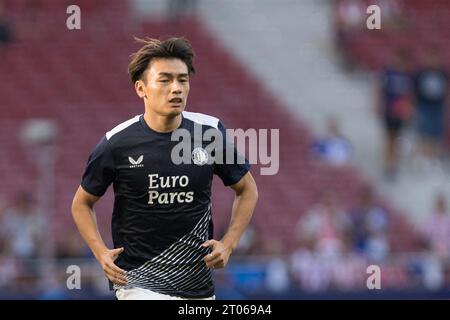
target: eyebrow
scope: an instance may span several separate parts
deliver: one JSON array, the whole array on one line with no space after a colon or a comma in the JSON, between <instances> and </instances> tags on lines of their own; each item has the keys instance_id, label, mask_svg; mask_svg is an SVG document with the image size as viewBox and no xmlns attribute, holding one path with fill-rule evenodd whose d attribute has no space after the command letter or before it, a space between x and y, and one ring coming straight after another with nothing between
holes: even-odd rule
<instances>
[{"instance_id":1,"label":"eyebrow","mask_svg":"<svg viewBox=\"0 0 450 320\"><path fill-rule=\"evenodd\" d=\"M162 76L173 77L174 75L180 77L185 77L189 75L186 73L181 73L177 74L164 72L157 73L159 74L157 75Z\"/></svg>"}]
</instances>

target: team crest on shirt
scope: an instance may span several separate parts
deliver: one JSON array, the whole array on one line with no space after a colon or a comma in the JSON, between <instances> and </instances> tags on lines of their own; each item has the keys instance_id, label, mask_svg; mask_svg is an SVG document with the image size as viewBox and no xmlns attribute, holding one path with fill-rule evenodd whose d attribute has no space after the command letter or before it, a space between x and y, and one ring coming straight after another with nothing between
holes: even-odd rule
<instances>
[{"instance_id":1,"label":"team crest on shirt","mask_svg":"<svg viewBox=\"0 0 450 320\"><path fill-rule=\"evenodd\" d=\"M140 155L137 160L136 160L130 156L129 155L128 159L130 163L130 166L128 167L133 168L144 167L143 160L143 155Z\"/></svg>"},{"instance_id":2,"label":"team crest on shirt","mask_svg":"<svg viewBox=\"0 0 450 320\"><path fill-rule=\"evenodd\" d=\"M200 147L196 147L192 152L192 159L194 163L195 164L201 166L207 163L208 161L208 154L206 150Z\"/></svg>"}]
</instances>

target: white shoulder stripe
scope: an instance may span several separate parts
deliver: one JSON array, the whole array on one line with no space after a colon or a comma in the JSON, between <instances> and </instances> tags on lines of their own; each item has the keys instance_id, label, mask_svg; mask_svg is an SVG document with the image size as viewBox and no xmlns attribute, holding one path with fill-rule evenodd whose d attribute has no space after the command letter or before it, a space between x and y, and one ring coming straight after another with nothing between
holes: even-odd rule
<instances>
[{"instance_id":1,"label":"white shoulder stripe","mask_svg":"<svg viewBox=\"0 0 450 320\"><path fill-rule=\"evenodd\" d=\"M134 123L138 121L139 121L140 115L138 115L133 118L126 121L118 125L111 130L106 133L106 137L108 141L112 136L121 131L125 129Z\"/></svg>"},{"instance_id":2,"label":"white shoulder stripe","mask_svg":"<svg viewBox=\"0 0 450 320\"><path fill-rule=\"evenodd\" d=\"M215 117L200 113L198 113L183 111L183 117L184 117L190 120L198 123L202 125L207 125L213 127L217 129L218 127L219 119Z\"/></svg>"}]
</instances>

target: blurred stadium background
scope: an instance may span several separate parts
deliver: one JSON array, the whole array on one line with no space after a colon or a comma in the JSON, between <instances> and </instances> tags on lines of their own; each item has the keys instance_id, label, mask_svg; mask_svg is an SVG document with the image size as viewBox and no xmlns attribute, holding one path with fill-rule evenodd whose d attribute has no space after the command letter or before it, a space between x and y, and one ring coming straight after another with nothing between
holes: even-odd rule
<instances>
[{"instance_id":1,"label":"blurred stadium background","mask_svg":"<svg viewBox=\"0 0 450 320\"><path fill-rule=\"evenodd\" d=\"M78 234L70 214L70 205L89 153L106 130L143 111L126 74L129 55L137 49L132 36L149 37L185 36L192 42L197 54L196 65L197 73L192 79L188 110L216 115L230 128L280 129L280 170L275 176L260 176L258 164L252 168L261 195L251 225L226 269L216 272L218 299L406 298L450 298L450 240L448 127L438 131L431 140L418 128L423 116L412 99L410 112L392 150L397 154L388 164L383 160L388 139L383 125L384 77L400 51L407 53L406 65L412 81L416 72L423 71L431 53L438 58L433 70L445 71L450 69L450 2L442 0L327 0L157 1L147 0L108 1L2 0L0 6L0 299L112 299L103 272ZM213 202L216 237L220 237L229 219L233 194L215 180ZM101 233L110 245L110 220L113 198L110 190L96 208ZM66 29L66 7L75 3L81 7L81 30ZM381 30L368 30L366 9L372 3L381 7ZM368 290L366 268L373 264L381 267L381 290ZM81 266L81 290L67 290L68 265ZM450 118L445 111L427 122L431 126L448 126ZM431 85L435 92L448 93L448 83L436 81ZM410 96L417 95L417 88L411 87ZM449 102L442 99L443 111Z\"/></svg>"}]
</instances>

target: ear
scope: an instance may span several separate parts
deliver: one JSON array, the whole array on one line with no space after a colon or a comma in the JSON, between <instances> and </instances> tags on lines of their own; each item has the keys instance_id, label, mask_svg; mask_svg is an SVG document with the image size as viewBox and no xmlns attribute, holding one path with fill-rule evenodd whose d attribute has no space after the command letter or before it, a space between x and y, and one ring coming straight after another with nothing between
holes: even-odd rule
<instances>
[{"instance_id":1,"label":"ear","mask_svg":"<svg viewBox=\"0 0 450 320\"><path fill-rule=\"evenodd\" d=\"M146 98L145 85L143 81L141 80L139 80L135 82L135 88L137 95L141 98Z\"/></svg>"}]
</instances>

